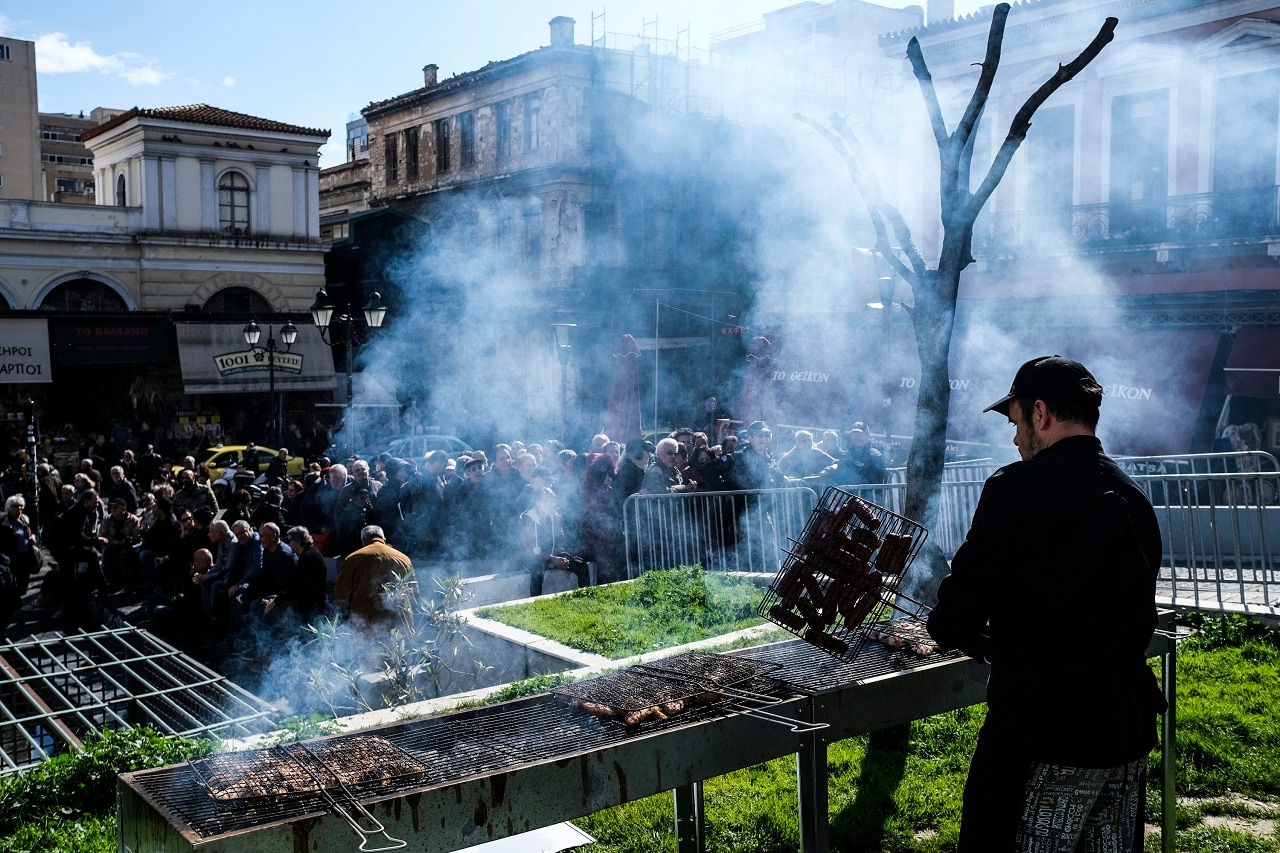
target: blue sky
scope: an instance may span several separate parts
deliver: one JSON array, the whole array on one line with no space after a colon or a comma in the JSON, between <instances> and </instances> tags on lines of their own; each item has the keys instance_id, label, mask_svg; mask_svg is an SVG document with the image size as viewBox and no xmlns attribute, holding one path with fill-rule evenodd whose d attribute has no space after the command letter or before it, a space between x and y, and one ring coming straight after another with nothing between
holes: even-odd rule
<instances>
[{"instance_id":1,"label":"blue sky","mask_svg":"<svg viewBox=\"0 0 1280 853\"><path fill-rule=\"evenodd\" d=\"M707 48L713 33L758 21L762 13L789 5L785 0L633 0L609 4L564 0L384 0L375 4L314 0L304 3L275 0L223 0L219 4L190 7L156 0L133 0L119 4L61 0L8 0L0 5L0 35L36 41L40 111L79 114L98 106L151 108L200 103L333 132L320 162L325 168L343 161L346 120L368 104L421 87L423 64L437 63L442 79L549 43L548 20L560 14L576 19L576 42L590 42L594 14L596 30L692 41L695 48ZM886 6L908 6L907 0L880 0ZM960 0L958 14L978 5Z\"/></svg>"}]
</instances>

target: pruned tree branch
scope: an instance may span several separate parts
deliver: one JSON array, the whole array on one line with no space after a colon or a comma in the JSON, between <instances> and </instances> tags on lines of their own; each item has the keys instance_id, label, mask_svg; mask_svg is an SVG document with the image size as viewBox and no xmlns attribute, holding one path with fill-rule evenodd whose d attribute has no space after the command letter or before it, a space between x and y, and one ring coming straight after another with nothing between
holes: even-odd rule
<instances>
[{"instance_id":1,"label":"pruned tree branch","mask_svg":"<svg viewBox=\"0 0 1280 853\"><path fill-rule=\"evenodd\" d=\"M907 55L912 67L913 73L917 80L923 97L935 140L940 152L946 150L949 138L937 93L917 38L913 36L908 42Z\"/></svg>"},{"instance_id":2,"label":"pruned tree branch","mask_svg":"<svg viewBox=\"0 0 1280 853\"><path fill-rule=\"evenodd\" d=\"M1113 40L1118 21L1115 17L1108 17L1090 44L1073 60L1065 65L1060 65L1056 73L1037 89L1024 103L1011 122L1010 129L982 183L969 202L970 221L976 218L981 209L1003 177L1016 151L1025 139L1031 125L1031 118L1047 98L1072 79L1098 56L1104 47Z\"/></svg>"},{"instance_id":3,"label":"pruned tree branch","mask_svg":"<svg viewBox=\"0 0 1280 853\"><path fill-rule=\"evenodd\" d=\"M1000 3L994 8L989 33L985 58L981 66L982 70L967 107L956 129L954 137L963 148L971 149L971 137L987 102L1001 58L1003 40L1010 7L1009 3Z\"/></svg>"},{"instance_id":4,"label":"pruned tree branch","mask_svg":"<svg viewBox=\"0 0 1280 853\"><path fill-rule=\"evenodd\" d=\"M834 129L826 127L811 117L795 113L795 118L811 127L825 138L843 159L855 188L866 209L876 235L876 250L898 274L908 281L915 283L926 266L924 259L912 241L910 230L905 220L896 209L885 201L876 178L860 165L857 141L841 117L833 115L831 119ZM886 221L892 226L895 234L913 263L909 268L894 251L885 225Z\"/></svg>"}]
</instances>

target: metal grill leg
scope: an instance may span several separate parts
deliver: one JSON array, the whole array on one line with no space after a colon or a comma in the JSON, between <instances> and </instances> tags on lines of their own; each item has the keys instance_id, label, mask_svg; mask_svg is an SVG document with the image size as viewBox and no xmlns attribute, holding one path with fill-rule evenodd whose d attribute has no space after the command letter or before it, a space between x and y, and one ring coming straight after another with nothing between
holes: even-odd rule
<instances>
[{"instance_id":1,"label":"metal grill leg","mask_svg":"<svg viewBox=\"0 0 1280 853\"><path fill-rule=\"evenodd\" d=\"M824 731L804 733L800 737L800 748L796 756L798 784L800 844L801 853L828 853L828 801L827 744Z\"/></svg>"},{"instance_id":2,"label":"metal grill leg","mask_svg":"<svg viewBox=\"0 0 1280 853\"><path fill-rule=\"evenodd\" d=\"M674 789L675 818L678 853L705 853L705 817L701 781L696 781L688 785L678 787Z\"/></svg>"},{"instance_id":3,"label":"metal grill leg","mask_svg":"<svg viewBox=\"0 0 1280 853\"><path fill-rule=\"evenodd\" d=\"M1176 641L1170 637L1167 641L1167 649L1162 655L1162 685L1168 705L1162 721L1162 745L1161 756L1162 778L1162 836L1161 841L1162 853L1175 853L1176 815Z\"/></svg>"}]
</instances>

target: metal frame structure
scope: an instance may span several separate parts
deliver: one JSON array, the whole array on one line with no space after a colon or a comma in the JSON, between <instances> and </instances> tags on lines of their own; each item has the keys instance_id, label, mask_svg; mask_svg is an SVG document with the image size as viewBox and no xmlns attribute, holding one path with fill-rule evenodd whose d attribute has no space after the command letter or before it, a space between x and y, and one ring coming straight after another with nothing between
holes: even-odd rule
<instances>
[{"instance_id":1,"label":"metal frame structure","mask_svg":"<svg viewBox=\"0 0 1280 853\"><path fill-rule=\"evenodd\" d=\"M163 734L228 738L262 734L276 730L269 705L155 636L135 628L119 628L67 636L62 634L0 645L0 774L16 773L40 763L53 755L82 748L86 736L145 725Z\"/></svg>"}]
</instances>

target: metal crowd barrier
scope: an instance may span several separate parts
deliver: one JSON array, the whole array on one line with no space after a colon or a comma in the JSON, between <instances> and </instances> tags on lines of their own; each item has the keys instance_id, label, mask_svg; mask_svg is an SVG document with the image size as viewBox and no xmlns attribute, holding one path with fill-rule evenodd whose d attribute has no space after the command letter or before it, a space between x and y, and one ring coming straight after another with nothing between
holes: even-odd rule
<instances>
[{"instance_id":1,"label":"metal crowd barrier","mask_svg":"<svg viewBox=\"0 0 1280 853\"><path fill-rule=\"evenodd\" d=\"M748 491L639 494L630 496L623 505L623 524L629 579L649 570L699 564L709 570L777 572L783 550L799 539L817 501L816 493L807 487Z\"/></svg>"}]
</instances>

